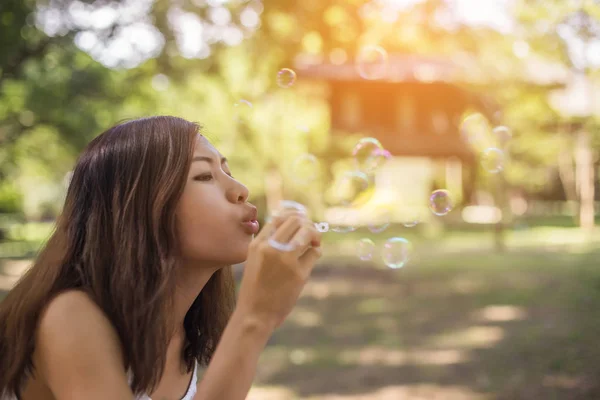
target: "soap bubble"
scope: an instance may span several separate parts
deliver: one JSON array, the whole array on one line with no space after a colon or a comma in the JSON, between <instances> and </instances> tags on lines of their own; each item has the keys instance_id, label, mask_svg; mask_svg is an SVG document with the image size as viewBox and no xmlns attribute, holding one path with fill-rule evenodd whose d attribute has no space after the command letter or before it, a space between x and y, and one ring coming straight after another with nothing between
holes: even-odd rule
<instances>
[{"instance_id":1,"label":"soap bubble","mask_svg":"<svg viewBox=\"0 0 600 400\"><path fill-rule=\"evenodd\" d=\"M348 233L356 231L356 227L349 225L332 225L330 228L331 231L337 233Z\"/></svg>"},{"instance_id":2,"label":"soap bubble","mask_svg":"<svg viewBox=\"0 0 600 400\"><path fill-rule=\"evenodd\" d=\"M383 247L382 254L382 258L386 266L393 269L403 268L409 259L412 252L412 244L407 239L399 237L395 237L386 241Z\"/></svg>"},{"instance_id":3,"label":"soap bubble","mask_svg":"<svg viewBox=\"0 0 600 400\"><path fill-rule=\"evenodd\" d=\"M367 225L368 229L373 233L380 233L386 230L390 225L392 218L393 213L391 208L386 208L382 214L382 215L375 217L374 220Z\"/></svg>"},{"instance_id":4,"label":"soap bubble","mask_svg":"<svg viewBox=\"0 0 600 400\"><path fill-rule=\"evenodd\" d=\"M304 214L307 214L307 208L302 204L298 202L291 200L282 200L280 203L280 208L282 211L285 210L294 210L300 212Z\"/></svg>"},{"instance_id":5,"label":"soap bubble","mask_svg":"<svg viewBox=\"0 0 600 400\"><path fill-rule=\"evenodd\" d=\"M366 196L371 187L371 183L367 175L359 171L347 171L336 181L331 189L332 196L335 200L334 203L343 206L348 206L357 203Z\"/></svg>"},{"instance_id":6,"label":"soap bubble","mask_svg":"<svg viewBox=\"0 0 600 400\"><path fill-rule=\"evenodd\" d=\"M300 156L293 162L292 167L292 176L295 181L301 184L306 184L310 183L315 180L319 173L319 169L320 167L319 162L313 154L307 153Z\"/></svg>"},{"instance_id":7,"label":"soap bubble","mask_svg":"<svg viewBox=\"0 0 600 400\"><path fill-rule=\"evenodd\" d=\"M244 99L240 99L238 102L234 103L234 116L236 121L240 121L242 119L247 119L252 111L253 107L253 104L249 101Z\"/></svg>"},{"instance_id":8,"label":"soap bubble","mask_svg":"<svg viewBox=\"0 0 600 400\"><path fill-rule=\"evenodd\" d=\"M365 79L373 80L382 78L386 76L388 68L388 54L382 47L370 45L362 48L357 57L357 69L360 76Z\"/></svg>"},{"instance_id":9,"label":"soap bubble","mask_svg":"<svg viewBox=\"0 0 600 400\"><path fill-rule=\"evenodd\" d=\"M382 223L372 223L368 224L368 229L373 233L380 233L384 231L390 226L390 222L384 222Z\"/></svg>"},{"instance_id":10,"label":"soap bubble","mask_svg":"<svg viewBox=\"0 0 600 400\"><path fill-rule=\"evenodd\" d=\"M357 169L367 173L372 172L382 165L392 157L389 151L385 150L378 139L368 137L360 139L354 148L352 153L355 163Z\"/></svg>"},{"instance_id":11,"label":"soap bubble","mask_svg":"<svg viewBox=\"0 0 600 400\"><path fill-rule=\"evenodd\" d=\"M504 126L498 126L493 129L493 133L498 143L502 146L506 144L512 137L512 133L510 129L508 127Z\"/></svg>"},{"instance_id":12,"label":"soap bubble","mask_svg":"<svg viewBox=\"0 0 600 400\"><path fill-rule=\"evenodd\" d=\"M329 224L326 222L318 222L320 223L315 223L315 226L318 231L322 233L325 233L329 231Z\"/></svg>"},{"instance_id":13,"label":"soap bubble","mask_svg":"<svg viewBox=\"0 0 600 400\"><path fill-rule=\"evenodd\" d=\"M461 136L466 142L472 145L480 145L489 142L491 139L491 128L488 120L482 113L476 113L466 116L462 121L460 127Z\"/></svg>"},{"instance_id":14,"label":"soap bubble","mask_svg":"<svg viewBox=\"0 0 600 400\"><path fill-rule=\"evenodd\" d=\"M282 200L280 204L280 208L278 214L285 210L292 210L300 212L300 213L307 214L307 208L302 204L292 200ZM272 247L280 251L288 252L292 251L296 248L296 244L290 243L283 243L276 240L271 236L268 240L268 244Z\"/></svg>"},{"instance_id":15,"label":"soap bubble","mask_svg":"<svg viewBox=\"0 0 600 400\"><path fill-rule=\"evenodd\" d=\"M451 197L450 192L444 189L443 189L433 191L430 197L429 201L429 205L431 210L435 215L442 216L448 214L452 209L454 205Z\"/></svg>"},{"instance_id":16,"label":"soap bubble","mask_svg":"<svg viewBox=\"0 0 600 400\"><path fill-rule=\"evenodd\" d=\"M283 68L278 72L277 77L277 84L282 88L288 88L292 86L295 82L296 80L296 72L291 69L287 68Z\"/></svg>"},{"instance_id":17,"label":"soap bubble","mask_svg":"<svg viewBox=\"0 0 600 400\"><path fill-rule=\"evenodd\" d=\"M331 217L333 218L330 221L330 231L337 233L347 233L356 231L357 227L354 226L354 222L351 217L352 217L352 209L348 208L341 208L336 211L336 215Z\"/></svg>"},{"instance_id":18,"label":"soap bubble","mask_svg":"<svg viewBox=\"0 0 600 400\"><path fill-rule=\"evenodd\" d=\"M415 218L405 220L403 223L403 226L410 228L414 227L418 225L420 221L419 219L415 217Z\"/></svg>"},{"instance_id":19,"label":"soap bubble","mask_svg":"<svg viewBox=\"0 0 600 400\"><path fill-rule=\"evenodd\" d=\"M367 261L372 259L375 248L375 244L372 240L367 238L362 238L359 242L357 246L357 256L363 261Z\"/></svg>"},{"instance_id":20,"label":"soap bubble","mask_svg":"<svg viewBox=\"0 0 600 400\"><path fill-rule=\"evenodd\" d=\"M496 174L500 172L504 169L504 159L505 159L503 151L497 148L489 148L484 150L481 157L481 165L487 172L491 173Z\"/></svg>"}]
</instances>

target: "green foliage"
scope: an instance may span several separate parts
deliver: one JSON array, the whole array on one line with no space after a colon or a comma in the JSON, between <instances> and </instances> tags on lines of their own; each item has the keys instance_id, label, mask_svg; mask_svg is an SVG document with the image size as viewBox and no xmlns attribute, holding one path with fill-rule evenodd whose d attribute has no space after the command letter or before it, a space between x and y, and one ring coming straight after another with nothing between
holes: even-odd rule
<instances>
[{"instance_id":1,"label":"green foliage","mask_svg":"<svg viewBox=\"0 0 600 400\"><path fill-rule=\"evenodd\" d=\"M14 183L9 183L8 181L0 182L0 213L17 213L21 210L22 202L22 194Z\"/></svg>"},{"instance_id":2,"label":"green foliage","mask_svg":"<svg viewBox=\"0 0 600 400\"><path fill-rule=\"evenodd\" d=\"M296 59L331 61L333 54L351 61L363 43L379 43L391 53L413 53L449 57L466 67L466 77L477 77L484 85L468 87L493 99L505 113L493 123L508 125L514 133L506 175L511 185L539 191L545 184L547 167L555 165L558 151L569 142L557 128L565 119L548 105L547 97L551 88L532 85L525 66L530 59L552 60L567 68L571 65L567 46L558 36L556 25L574 23L565 18L578 10L570 1L517 1L514 8L516 29L509 35L488 28L468 26L453 18L451 2L428 0L403 9L392 10L366 0L318 2L269 0L225 3L233 26L246 37L240 45L225 45L223 39L205 40L211 55L185 58L179 50L177 29L167 16L176 9L203 22L206 32L220 27L214 20L214 6L207 2L156 0L147 13L165 42L148 60L130 68L107 68L73 44L79 33L94 34L100 46L110 45L128 23L117 18L104 28L96 28L68 19L71 0L56 2L5 0L0 5L0 182L17 180L22 192L46 182L45 194L24 208L41 208L43 204L58 202L61 182L81 148L93 137L119 120L154 114L175 114L204 124L204 132L230 160L235 173L249 186L256 197L263 196L265 171L275 167L282 172L287 192L291 197L304 195L307 191L292 184L291 162L299 155L307 151L320 157L325 172L313 191L325 192L331 167L348 153L348 145L355 139L331 140L326 97L309 83L299 82L291 89L279 89L275 83L277 69L292 65ZM55 6L66 29L50 37L35 24L36 6ZM242 99L252 102L251 112L239 119L234 104ZM514 55L514 46L519 40L529 45L529 56L521 59ZM582 7L592 18L600 15L600 5L587 0ZM103 7L99 2L85 2L87 9ZM248 15L261 19L255 27L248 23ZM593 78L598 71L587 71Z\"/></svg>"}]
</instances>

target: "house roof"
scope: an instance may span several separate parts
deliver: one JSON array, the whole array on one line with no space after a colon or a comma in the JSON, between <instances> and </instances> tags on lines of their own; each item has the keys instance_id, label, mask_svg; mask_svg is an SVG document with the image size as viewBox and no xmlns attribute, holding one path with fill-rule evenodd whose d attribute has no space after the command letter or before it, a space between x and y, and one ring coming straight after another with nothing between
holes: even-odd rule
<instances>
[{"instance_id":1,"label":"house roof","mask_svg":"<svg viewBox=\"0 0 600 400\"><path fill-rule=\"evenodd\" d=\"M478 63L474 56L462 53L453 57L410 54L395 54L389 55L384 67L379 72L377 80L391 83L398 82L448 83L481 85L519 80L537 86L562 87L569 81L571 73L569 69L561 64L533 56L521 60L517 60L506 69L506 65L485 69ZM296 70L302 77L330 81L353 81L364 80L360 73L360 66L352 62L337 64L326 62L304 61L296 62Z\"/></svg>"}]
</instances>

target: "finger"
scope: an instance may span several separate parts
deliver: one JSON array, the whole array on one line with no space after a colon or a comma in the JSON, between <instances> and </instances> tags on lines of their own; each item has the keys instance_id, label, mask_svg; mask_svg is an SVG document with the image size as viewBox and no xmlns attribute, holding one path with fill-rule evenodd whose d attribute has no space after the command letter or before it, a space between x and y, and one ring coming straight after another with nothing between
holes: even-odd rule
<instances>
[{"instance_id":1,"label":"finger","mask_svg":"<svg viewBox=\"0 0 600 400\"><path fill-rule=\"evenodd\" d=\"M279 215L267 221L265 225L256 236L254 240L268 240L271 236L290 216L295 215L301 216L302 214L295 210L286 210Z\"/></svg>"},{"instance_id":2,"label":"finger","mask_svg":"<svg viewBox=\"0 0 600 400\"><path fill-rule=\"evenodd\" d=\"M271 239L277 242L282 243L289 243L294 237L298 231L302 228L305 223L306 219L305 217L301 217L297 215L291 215L280 225L272 236Z\"/></svg>"},{"instance_id":3,"label":"finger","mask_svg":"<svg viewBox=\"0 0 600 400\"><path fill-rule=\"evenodd\" d=\"M317 260L322 256L322 251L321 247L312 247L307 250L304 253L298 260L300 265L303 269L312 269Z\"/></svg>"},{"instance_id":4,"label":"finger","mask_svg":"<svg viewBox=\"0 0 600 400\"><path fill-rule=\"evenodd\" d=\"M321 239L321 233L314 227L314 223L310 221L306 221L303 225L301 229L298 230L294 236L289 243L295 245L299 256L303 253L310 247L320 247Z\"/></svg>"}]
</instances>

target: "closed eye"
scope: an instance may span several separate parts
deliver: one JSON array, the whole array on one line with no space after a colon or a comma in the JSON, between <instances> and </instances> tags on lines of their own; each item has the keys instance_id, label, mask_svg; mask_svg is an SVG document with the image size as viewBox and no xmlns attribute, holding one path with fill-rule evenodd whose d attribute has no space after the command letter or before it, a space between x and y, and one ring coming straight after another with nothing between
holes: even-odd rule
<instances>
[{"instance_id":1,"label":"closed eye","mask_svg":"<svg viewBox=\"0 0 600 400\"><path fill-rule=\"evenodd\" d=\"M206 174L202 174L195 177L194 178L195 181L204 181L204 182L213 180L214 177L213 177L212 173L204 173ZM235 179L233 176L230 172L226 172L227 175L233 179Z\"/></svg>"},{"instance_id":2,"label":"closed eye","mask_svg":"<svg viewBox=\"0 0 600 400\"><path fill-rule=\"evenodd\" d=\"M214 178L213 177L212 173L205 173L207 174L202 174L195 177L194 178L195 181L202 181L207 182L205 181L210 181Z\"/></svg>"}]
</instances>

